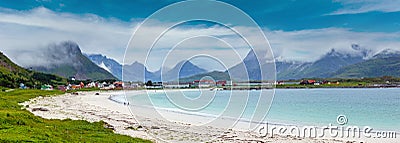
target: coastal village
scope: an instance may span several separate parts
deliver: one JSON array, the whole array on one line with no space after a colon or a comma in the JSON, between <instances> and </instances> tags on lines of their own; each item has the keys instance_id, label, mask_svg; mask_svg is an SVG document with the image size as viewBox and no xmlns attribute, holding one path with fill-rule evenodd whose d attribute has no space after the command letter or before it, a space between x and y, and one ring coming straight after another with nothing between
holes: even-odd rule
<instances>
[{"instance_id":1,"label":"coastal village","mask_svg":"<svg viewBox=\"0 0 400 143\"><path fill-rule=\"evenodd\" d=\"M222 80L218 81L208 80L196 80L192 82L155 82L149 81L145 83L143 82L135 82L113 81L79 81L79 83L75 84L68 83L68 85L62 85L55 88L50 85L46 84L41 86L41 90L53 90L57 89L63 91L71 90L75 90L87 88L98 88L102 90L114 90L129 89L133 90L138 89L180 89L199 88L203 88L220 90L233 89L251 89L272 88L272 84L257 83L237 82ZM21 88L26 88L21 82Z\"/></svg>"},{"instance_id":2,"label":"coastal village","mask_svg":"<svg viewBox=\"0 0 400 143\"><path fill-rule=\"evenodd\" d=\"M366 83L364 82L354 83L351 85L345 82L336 81L332 80L325 80L305 79L298 81L289 81L263 82L239 82L223 80L219 80L217 81L204 79L202 80L195 80L191 82L153 82L150 80L146 82L117 81L113 80L107 81L92 81L88 80L84 81L78 81L73 78L65 85L54 87L48 84L45 84L40 87L41 90L56 90L65 91L72 90L87 89L94 88L104 90L120 90L124 89L129 90L152 89L186 89L197 88L215 90L251 90L270 89L274 87L279 88L316 88L320 87L353 88L389 88L400 87L400 82L393 82L388 80L383 83ZM20 85L20 89L28 89L22 82Z\"/></svg>"}]
</instances>

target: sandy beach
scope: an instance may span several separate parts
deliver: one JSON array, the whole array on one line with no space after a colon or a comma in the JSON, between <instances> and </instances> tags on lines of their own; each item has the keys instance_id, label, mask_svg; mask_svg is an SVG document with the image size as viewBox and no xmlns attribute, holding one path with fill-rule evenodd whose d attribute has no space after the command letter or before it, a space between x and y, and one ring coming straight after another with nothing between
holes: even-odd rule
<instances>
[{"instance_id":1,"label":"sandy beach","mask_svg":"<svg viewBox=\"0 0 400 143\"><path fill-rule=\"evenodd\" d=\"M37 97L21 104L34 114L47 119L61 119L84 120L91 122L103 121L106 122L105 127L113 129L115 133L120 134L147 139L157 142L300 142L351 142L400 142L400 139L389 139L381 140L373 138L342 139L334 138L302 138L298 137L277 135L272 136L261 136L258 132L242 129L240 121L234 128L225 128L216 125L205 126L203 121L207 121L209 117L196 116L182 113L165 111L159 114L153 108L134 106L130 105L130 108L126 105L110 100L109 97L113 95L123 94L123 91L115 92L102 92L80 92L76 95L68 93L63 95L51 97ZM146 91L130 91L130 94L140 94ZM168 119L162 118L168 115Z\"/></svg>"}]
</instances>

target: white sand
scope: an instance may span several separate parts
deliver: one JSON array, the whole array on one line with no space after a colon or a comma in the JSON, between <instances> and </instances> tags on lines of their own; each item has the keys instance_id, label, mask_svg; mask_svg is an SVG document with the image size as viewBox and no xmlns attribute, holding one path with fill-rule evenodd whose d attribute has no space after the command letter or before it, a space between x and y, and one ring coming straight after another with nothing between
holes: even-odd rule
<instances>
[{"instance_id":1,"label":"white sand","mask_svg":"<svg viewBox=\"0 0 400 143\"><path fill-rule=\"evenodd\" d=\"M165 111L161 111L162 116L156 111L151 108L136 106L131 106L130 110L127 106L115 102L108 99L110 95L122 94L122 92L97 92L101 95L95 95L96 92L81 92L77 95L68 94L52 97L41 97L35 98L21 104L25 106L30 105L27 109L37 116L49 119L62 119L85 120L92 122L103 121L109 124L108 126L114 129L115 133L152 140L156 142L221 142L394 142L400 142L399 137L395 139L387 139L383 140L374 138L367 138L355 139L351 138L343 139L337 139L329 138L321 139L274 135L273 139L271 136L263 137L253 131L246 131L246 123L240 121L237 126L228 129L224 127L223 123L225 119L221 119L217 124L203 125L205 121L209 121L210 117L192 115L175 112ZM47 108L50 111L32 111L33 108ZM138 94L143 93L146 91L132 91L128 94Z\"/></svg>"}]
</instances>

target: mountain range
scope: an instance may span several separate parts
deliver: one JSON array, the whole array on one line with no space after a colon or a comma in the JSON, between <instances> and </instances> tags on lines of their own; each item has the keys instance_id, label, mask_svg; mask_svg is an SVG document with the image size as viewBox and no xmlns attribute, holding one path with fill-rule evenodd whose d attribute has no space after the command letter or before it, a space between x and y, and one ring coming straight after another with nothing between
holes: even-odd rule
<instances>
[{"instance_id":1,"label":"mountain range","mask_svg":"<svg viewBox=\"0 0 400 143\"><path fill-rule=\"evenodd\" d=\"M44 54L50 64L29 67L37 71L59 75L65 77L69 77L73 76L77 79L122 79L126 81L145 81L149 80L156 81L165 81L190 80L197 79L201 76L209 76L215 79L238 80L246 80L247 76L243 70L246 69L248 74L249 80L260 80L262 75L259 65L263 66L270 63L266 61L258 61L253 51L249 51L243 61L225 71L208 71L188 61L181 61L172 68L168 69L164 67L157 71L151 72L142 63L136 62L130 64L122 65L113 59L100 54L82 54L78 44L70 41L66 41L59 44L50 45ZM332 49L317 60L313 62L275 60L277 80L299 79L306 78L355 78L385 76L399 76L400 52L398 51L387 49L374 54L370 51L356 45L352 45L352 51L345 52Z\"/></svg>"},{"instance_id":2,"label":"mountain range","mask_svg":"<svg viewBox=\"0 0 400 143\"><path fill-rule=\"evenodd\" d=\"M153 72L148 70L146 66L138 62L134 62L131 64L122 65L118 62L101 54L83 54L76 42L67 41L48 46L46 50L42 52L46 64L38 66L29 66L27 70L11 62L5 55L1 54L0 57L1 84L15 87L17 83L24 82L29 84L40 83L41 79L46 79L44 82L53 83L47 79L60 82L61 76L66 78L73 77L82 80L90 79L94 80L105 79L122 79L126 81L145 81L149 80L156 81L189 81L198 80L208 75L216 80L246 80L247 76L243 70L246 69L248 74L249 80L260 80L262 74L258 65L262 66L268 64L267 61L258 61L253 51L249 51L243 61L225 71L208 71L196 65L189 61L181 61L170 69L163 67L158 70ZM306 78L351 78L374 77L389 76L400 77L400 51L386 49L376 53L370 51L362 48L357 45L352 45L352 51L340 51L332 49L317 60L313 62L275 60L277 80L299 79ZM51 75L52 73L59 76Z\"/></svg>"},{"instance_id":3,"label":"mountain range","mask_svg":"<svg viewBox=\"0 0 400 143\"><path fill-rule=\"evenodd\" d=\"M313 62L287 61L276 60L275 63L276 66L277 80L299 79L306 78L355 78L368 77L391 76L400 77L399 69L400 59L400 52L398 51L387 49L374 54L369 50L361 48L357 45L352 45L353 51L340 51L332 49L317 60ZM260 67L253 65L261 65L268 64L265 62L259 63L253 51L250 51L244 59L243 62L232 67L225 71L213 71L209 72L195 65L188 61L179 62L173 69L164 71L163 77L163 81L176 80L177 75L172 75L181 69L179 79L186 81L195 80L205 76L209 76L215 79L224 80L230 80L228 72L235 78L234 80L243 80L247 78L247 75L241 69L246 68L248 74L249 80L257 80L261 79ZM155 72L151 72L141 63L136 62L130 65L126 65L124 69L126 73L124 80L140 81L146 74L146 80L160 81L161 77L160 70ZM93 61L100 66L104 63L109 63L106 61ZM145 73L136 70L138 69L144 69ZM113 67L106 64L107 67ZM115 75L118 73L111 72ZM109 68L111 71L113 68Z\"/></svg>"},{"instance_id":4,"label":"mountain range","mask_svg":"<svg viewBox=\"0 0 400 143\"><path fill-rule=\"evenodd\" d=\"M183 78L199 74L206 73L207 71L195 65L189 61L181 61L171 69L164 68L161 71L161 67L158 71L150 72L144 64L137 62L133 62L132 64L122 65L116 61L103 55L97 54L90 55L86 54L87 57L99 66L113 74L116 78L131 81L146 81L150 80L155 81L161 81L161 79L164 81L175 81L179 79L179 78Z\"/></svg>"},{"instance_id":5,"label":"mountain range","mask_svg":"<svg viewBox=\"0 0 400 143\"><path fill-rule=\"evenodd\" d=\"M277 72L278 79L289 79L312 78L354 78L371 77L392 76L399 77L399 67L400 61L398 60L400 57L400 52L392 50L387 49L382 51L375 54L370 53L370 51L363 50L359 50L353 53L339 52L333 49L319 59L313 62L276 62Z\"/></svg>"},{"instance_id":6,"label":"mountain range","mask_svg":"<svg viewBox=\"0 0 400 143\"><path fill-rule=\"evenodd\" d=\"M400 77L400 52L398 51L387 49L374 54L369 50L361 48L357 45L352 45L353 51L350 52L340 51L333 49L321 57L317 60L313 62L287 61L275 60L277 80L301 79L304 78L351 78L374 77L389 76ZM253 66L258 64L262 65L266 63L259 63L255 57L253 52L251 50L241 64L232 67L228 71L232 74L239 74L246 75L240 71L236 71L236 68L244 65L247 69L247 72L250 80L260 80L260 70L258 66ZM202 74L202 76L221 77L229 77L227 71L223 72L213 72ZM197 76L186 78L184 80L199 78L198 74ZM241 77L236 75L235 77Z\"/></svg>"},{"instance_id":7,"label":"mountain range","mask_svg":"<svg viewBox=\"0 0 400 143\"><path fill-rule=\"evenodd\" d=\"M121 67L123 67L123 80L134 81L146 81L150 80L155 81L177 81L178 79L187 77L199 74L206 73L207 71L195 65L189 61L181 61L171 69L169 71L167 68L163 68L161 71L161 67L158 71L153 72L149 71L142 63L136 62L133 63L129 65L125 65Z\"/></svg>"}]
</instances>

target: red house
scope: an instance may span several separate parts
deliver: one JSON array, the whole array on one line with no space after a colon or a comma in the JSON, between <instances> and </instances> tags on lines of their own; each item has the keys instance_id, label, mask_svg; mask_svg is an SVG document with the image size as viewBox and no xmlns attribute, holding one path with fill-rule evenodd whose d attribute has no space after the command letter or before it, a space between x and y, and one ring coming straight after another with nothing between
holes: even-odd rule
<instances>
[{"instance_id":1,"label":"red house","mask_svg":"<svg viewBox=\"0 0 400 143\"><path fill-rule=\"evenodd\" d=\"M314 80L301 80L300 84L313 84L317 81Z\"/></svg>"},{"instance_id":2,"label":"red house","mask_svg":"<svg viewBox=\"0 0 400 143\"><path fill-rule=\"evenodd\" d=\"M225 86L227 83L227 81L223 80L221 81L217 81L216 84L218 86Z\"/></svg>"}]
</instances>

